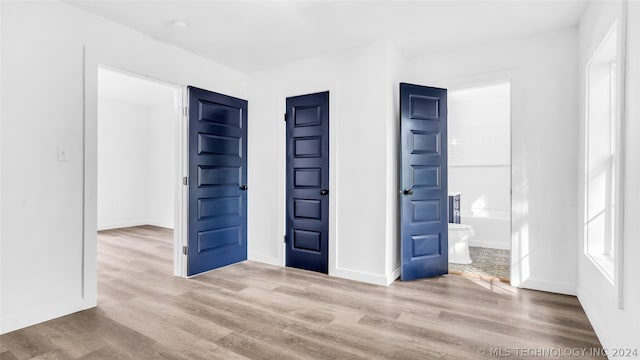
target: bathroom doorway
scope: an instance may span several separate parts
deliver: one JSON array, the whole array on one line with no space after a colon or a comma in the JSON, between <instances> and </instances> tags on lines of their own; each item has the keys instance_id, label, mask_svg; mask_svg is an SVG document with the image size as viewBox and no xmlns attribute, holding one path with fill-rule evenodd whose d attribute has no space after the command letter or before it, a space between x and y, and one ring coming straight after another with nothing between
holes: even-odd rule
<instances>
[{"instance_id":1,"label":"bathroom doorway","mask_svg":"<svg viewBox=\"0 0 640 360\"><path fill-rule=\"evenodd\" d=\"M448 170L449 208L449 273L500 280L506 282L510 281L511 243L511 120L510 97L511 87L509 81L451 90L448 95Z\"/></svg>"}]
</instances>

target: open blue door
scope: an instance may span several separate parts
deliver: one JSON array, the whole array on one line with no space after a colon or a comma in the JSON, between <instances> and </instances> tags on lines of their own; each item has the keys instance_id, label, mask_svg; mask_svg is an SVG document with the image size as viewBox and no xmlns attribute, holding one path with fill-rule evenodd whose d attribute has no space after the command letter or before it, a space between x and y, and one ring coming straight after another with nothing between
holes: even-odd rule
<instances>
[{"instance_id":1,"label":"open blue door","mask_svg":"<svg viewBox=\"0 0 640 360\"><path fill-rule=\"evenodd\" d=\"M188 86L189 150L189 207L187 265L187 272L189 276L248 259L247 258L247 184L247 101Z\"/></svg>"},{"instance_id":2,"label":"open blue door","mask_svg":"<svg viewBox=\"0 0 640 360\"><path fill-rule=\"evenodd\" d=\"M400 83L400 150L401 160L400 183L402 187L400 194L401 280L407 280L437 276L448 272L447 163L447 90L443 89Z\"/></svg>"},{"instance_id":3,"label":"open blue door","mask_svg":"<svg viewBox=\"0 0 640 360\"><path fill-rule=\"evenodd\" d=\"M291 97L286 99L286 221L286 265L293 267L325 273L328 273L329 183L329 91L314 94Z\"/></svg>"}]
</instances>

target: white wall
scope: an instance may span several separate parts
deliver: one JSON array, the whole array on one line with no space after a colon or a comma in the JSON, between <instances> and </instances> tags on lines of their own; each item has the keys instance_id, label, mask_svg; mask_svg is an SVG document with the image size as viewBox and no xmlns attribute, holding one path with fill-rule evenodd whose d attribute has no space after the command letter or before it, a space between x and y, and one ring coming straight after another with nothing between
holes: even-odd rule
<instances>
[{"instance_id":1,"label":"white wall","mask_svg":"<svg viewBox=\"0 0 640 360\"><path fill-rule=\"evenodd\" d=\"M173 229L175 220L175 184L177 180L175 163L176 151L176 109L172 103L151 107L148 112L149 140L149 172L148 177L149 181L148 215L148 224Z\"/></svg>"},{"instance_id":2,"label":"white wall","mask_svg":"<svg viewBox=\"0 0 640 360\"><path fill-rule=\"evenodd\" d=\"M620 27L623 19L623 6L621 2L592 2L583 15L579 29L579 38L580 108L579 142L577 148L580 152L578 175L579 179L576 195L579 200L576 222L579 230L578 263L578 297L605 349L622 348L640 349L640 283L637 278L640 273L640 243L637 239L640 235L640 224L637 220L640 216L640 190L637 185L640 181L640 144L637 140L640 135L640 104L637 100L640 96L640 3L631 1L629 5L628 24L628 74L626 130L625 192L623 242L624 267L616 283L622 278L623 296L619 298L616 286L612 285L585 254L583 221L584 215L584 132L586 68L588 61L606 35L613 23L617 21ZM620 299L625 309L617 308Z\"/></svg>"},{"instance_id":3,"label":"white wall","mask_svg":"<svg viewBox=\"0 0 640 360\"><path fill-rule=\"evenodd\" d=\"M100 98L98 108L98 163L97 222L99 230L113 228L142 225L147 223L149 215L149 175L150 167L149 160L151 153L149 147L148 124L149 111L147 107L116 100Z\"/></svg>"},{"instance_id":4,"label":"white wall","mask_svg":"<svg viewBox=\"0 0 640 360\"><path fill-rule=\"evenodd\" d=\"M2 162L3 154L2 148L3 130L4 109L2 105L4 100L3 97L3 87L0 85L0 197L1 195L3 172ZM4 69L3 65L4 59L3 41L2 40L4 35L3 6L3 2L0 2L0 84L4 81L3 73ZM3 294L3 288L2 284L4 283L5 273L2 266L0 264L0 334L1 332L2 324ZM2 232L2 202L0 199L0 262L3 255L2 249L3 247Z\"/></svg>"},{"instance_id":5,"label":"white wall","mask_svg":"<svg viewBox=\"0 0 640 360\"><path fill-rule=\"evenodd\" d=\"M388 226L396 226L390 220L395 212L387 210L396 206L395 199L390 195L396 180L395 158L388 155L397 142L388 131L392 118L386 106L394 103L388 90L390 72L388 68L389 44L381 43L363 48L311 59L249 74L249 99L250 109L248 174L251 191L248 210L249 258L275 264L283 264L283 236L285 232L285 126L282 120L286 97L330 90L330 198L329 275L386 285L397 277L397 262L392 253L387 260L387 246L393 251L396 235ZM387 261L396 263L387 266Z\"/></svg>"},{"instance_id":6,"label":"white wall","mask_svg":"<svg viewBox=\"0 0 640 360\"><path fill-rule=\"evenodd\" d=\"M400 175L399 158L400 136L400 91L399 84L405 78L404 74L407 68L407 59L391 44L387 44L386 56L387 74L386 89L387 93L386 166L387 180L386 209L387 213L386 222L387 231L386 236L386 267L385 272L388 284L399 276L398 272L401 265L401 250L399 222L400 200L400 192L401 186L399 182Z\"/></svg>"},{"instance_id":7,"label":"white wall","mask_svg":"<svg viewBox=\"0 0 640 360\"><path fill-rule=\"evenodd\" d=\"M96 305L96 253L97 73L98 65L102 64L177 85L191 85L246 99L246 76L241 73L168 45L157 42L135 31L58 2L2 2L2 132L1 136L2 172L0 199L2 210L2 255L0 269L2 276L2 301L0 312L0 332L6 332ZM69 162L56 161L57 145L69 148ZM83 62L83 44L86 50Z\"/></svg>"},{"instance_id":8,"label":"white wall","mask_svg":"<svg viewBox=\"0 0 640 360\"><path fill-rule=\"evenodd\" d=\"M450 193L461 192L461 223L473 226L475 235L470 241L470 245L502 249L510 249L511 236L510 215L511 200L510 196L511 184L510 155L511 151L510 138L510 83L499 83L485 86L449 91L448 96L448 189Z\"/></svg>"},{"instance_id":9,"label":"white wall","mask_svg":"<svg viewBox=\"0 0 640 360\"><path fill-rule=\"evenodd\" d=\"M507 43L494 44L450 53L411 59L411 71L409 80L416 83L453 89L506 80L511 80L512 156L512 257L511 283L516 286L571 294L575 294L577 261L576 197L575 186L577 179L577 100L577 30L567 29Z\"/></svg>"},{"instance_id":10,"label":"white wall","mask_svg":"<svg viewBox=\"0 0 640 360\"><path fill-rule=\"evenodd\" d=\"M176 111L172 103L174 98L169 97L169 104L157 106L143 105L100 97L98 108L98 161L97 224L98 230L144 225L153 225L173 229L175 213L175 187L176 171L175 167Z\"/></svg>"}]
</instances>

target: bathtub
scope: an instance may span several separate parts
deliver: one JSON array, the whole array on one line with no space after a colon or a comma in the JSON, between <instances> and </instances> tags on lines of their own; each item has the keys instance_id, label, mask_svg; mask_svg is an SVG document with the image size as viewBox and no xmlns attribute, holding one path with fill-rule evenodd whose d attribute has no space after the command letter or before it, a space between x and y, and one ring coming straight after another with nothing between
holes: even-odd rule
<instances>
[{"instance_id":1,"label":"bathtub","mask_svg":"<svg viewBox=\"0 0 640 360\"><path fill-rule=\"evenodd\" d=\"M463 210L461 214L461 223L469 225L473 227L475 235L470 241L470 246L493 248L500 249L510 249L511 231L511 225L510 214L508 211L494 210L484 210L479 214L474 214L470 211Z\"/></svg>"}]
</instances>

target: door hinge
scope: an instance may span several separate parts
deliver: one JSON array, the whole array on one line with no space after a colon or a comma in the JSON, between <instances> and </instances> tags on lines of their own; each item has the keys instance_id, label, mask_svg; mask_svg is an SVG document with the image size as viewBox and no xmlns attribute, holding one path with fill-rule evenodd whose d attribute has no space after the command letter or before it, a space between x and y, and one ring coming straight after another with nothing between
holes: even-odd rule
<instances>
[{"instance_id":1,"label":"door hinge","mask_svg":"<svg viewBox=\"0 0 640 360\"><path fill-rule=\"evenodd\" d=\"M183 116L186 117L188 116L188 107L183 107Z\"/></svg>"},{"instance_id":2,"label":"door hinge","mask_svg":"<svg viewBox=\"0 0 640 360\"><path fill-rule=\"evenodd\" d=\"M287 119L287 113L284 113L284 120L286 123Z\"/></svg>"},{"instance_id":3,"label":"door hinge","mask_svg":"<svg viewBox=\"0 0 640 360\"><path fill-rule=\"evenodd\" d=\"M182 251L183 249L182 253L183 251L183 255L187 255L188 253L188 248L187 246L183 246Z\"/></svg>"},{"instance_id":4,"label":"door hinge","mask_svg":"<svg viewBox=\"0 0 640 360\"><path fill-rule=\"evenodd\" d=\"M188 177L184 176L186 177L183 177L183 184L184 186L188 186Z\"/></svg>"}]
</instances>

